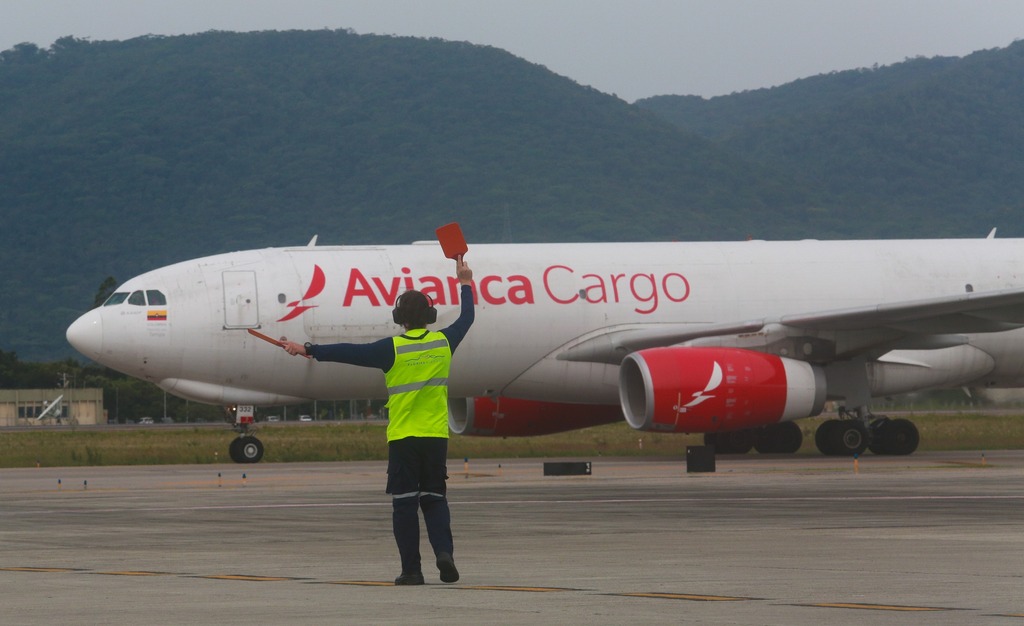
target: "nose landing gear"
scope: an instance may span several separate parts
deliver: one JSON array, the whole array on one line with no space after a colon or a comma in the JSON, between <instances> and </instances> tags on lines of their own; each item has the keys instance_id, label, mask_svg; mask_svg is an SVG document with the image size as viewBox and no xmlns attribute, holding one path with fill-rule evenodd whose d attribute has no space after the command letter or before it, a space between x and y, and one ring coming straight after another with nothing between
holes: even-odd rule
<instances>
[{"instance_id":1,"label":"nose landing gear","mask_svg":"<svg viewBox=\"0 0 1024 626\"><path fill-rule=\"evenodd\" d=\"M229 456L235 463L257 463L262 459L264 452L264 444L254 436L255 430L254 407L250 405L240 405L235 408L235 415L233 430L239 434L229 445Z\"/></svg>"}]
</instances>

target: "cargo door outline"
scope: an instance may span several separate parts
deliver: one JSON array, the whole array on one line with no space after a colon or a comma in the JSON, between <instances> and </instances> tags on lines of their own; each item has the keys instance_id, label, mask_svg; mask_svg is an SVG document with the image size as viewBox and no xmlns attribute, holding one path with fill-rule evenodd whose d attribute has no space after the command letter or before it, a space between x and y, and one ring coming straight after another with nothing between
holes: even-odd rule
<instances>
[{"instance_id":1,"label":"cargo door outline","mask_svg":"<svg viewBox=\"0 0 1024 626\"><path fill-rule=\"evenodd\" d=\"M258 294L255 271L247 271L231 270L222 272L224 303L224 329L255 328L259 326Z\"/></svg>"}]
</instances>

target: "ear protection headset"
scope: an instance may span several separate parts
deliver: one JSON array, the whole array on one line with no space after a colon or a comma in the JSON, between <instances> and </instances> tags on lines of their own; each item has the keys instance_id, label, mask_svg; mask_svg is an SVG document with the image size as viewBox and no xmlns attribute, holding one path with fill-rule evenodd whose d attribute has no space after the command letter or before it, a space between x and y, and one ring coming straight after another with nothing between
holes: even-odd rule
<instances>
[{"instance_id":1,"label":"ear protection headset","mask_svg":"<svg viewBox=\"0 0 1024 626\"><path fill-rule=\"evenodd\" d=\"M394 323L403 326L407 325L418 326L418 322L424 326L435 323L437 318L437 311L431 297L414 289L400 295L396 301L392 314Z\"/></svg>"}]
</instances>

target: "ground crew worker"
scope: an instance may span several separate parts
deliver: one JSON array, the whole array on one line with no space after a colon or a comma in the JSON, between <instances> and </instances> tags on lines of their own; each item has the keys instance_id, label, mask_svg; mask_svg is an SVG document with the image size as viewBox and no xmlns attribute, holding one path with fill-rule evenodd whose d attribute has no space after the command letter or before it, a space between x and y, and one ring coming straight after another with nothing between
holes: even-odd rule
<instances>
[{"instance_id":1,"label":"ground crew worker","mask_svg":"<svg viewBox=\"0 0 1024 626\"><path fill-rule=\"evenodd\" d=\"M394 580L396 585L424 585L419 547L420 536L418 510L422 510L429 541L433 549L441 580L449 584L460 578L453 557L453 540L450 525L450 512L446 496L448 427L447 384L452 354L465 336L474 320L472 271L461 257L456 261L456 274L460 282L461 313L458 319L442 331L429 331L426 327L436 321L437 311L429 297L416 290L407 291L397 299L393 312L393 320L406 330L401 335L365 344L345 343L318 345L282 341L284 349L291 355L308 355L319 361L331 361L378 368L384 372L389 396L387 404L389 422L387 433L389 455L387 491L393 501L393 529L402 564L401 574Z\"/></svg>"}]
</instances>

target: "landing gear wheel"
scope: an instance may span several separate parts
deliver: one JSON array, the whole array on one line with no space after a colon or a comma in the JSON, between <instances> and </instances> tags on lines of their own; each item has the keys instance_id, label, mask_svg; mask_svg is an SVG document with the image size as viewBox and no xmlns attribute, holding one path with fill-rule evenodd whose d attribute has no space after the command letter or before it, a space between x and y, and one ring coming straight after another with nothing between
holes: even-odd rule
<instances>
[{"instance_id":1,"label":"landing gear wheel","mask_svg":"<svg viewBox=\"0 0 1024 626\"><path fill-rule=\"evenodd\" d=\"M264 453L264 446L260 440L252 436L239 438L243 441L240 447L240 454L243 462L250 463L256 463L260 461Z\"/></svg>"},{"instance_id":2,"label":"landing gear wheel","mask_svg":"<svg viewBox=\"0 0 1024 626\"><path fill-rule=\"evenodd\" d=\"M887 454L894 455L908 455L916 451L920 440L919 432L915 425L908 420L900 418L891 421L884 429L884 447Z\"/></svg>"},{"instance_id":3,"label":"landing gear wheel","mask_svg":"<svg viewBox=\"0 0 1024 626\"><path fill-rule=\"evenodd\" d=\"M828 420L819 426L815 437L817 447L823 454L831 456L853 456L862 454L868 448L868 432L860 420L848 419L846 420Z\"/></svg>"},{"instance_id":4,"label":"landing gear wheel","mask_svg":"<svg viewBox=\"0 0 1024 626\"><path fill-rule=\"evenodd\" d=\"M888 417L883 416L872 421L869 426L870 440L869 449L873 454L880 455L884 455L888 454L886 446L886 430L891 421Z\"/></svg>"},{"instance_id":5,"label":"landing gear wheel","mask_svg":"<svg viewBox=\"0 0 1024 626\"><path fill-rule=\"evenodd\" d=\"M754 447L760 454L792 454L799 450L803 442L803 435L799 426L793 422L784 422L759 428L756 432Z\"/></svg>"},{"instance_id":6,"label":"landing gear wheel","mask_svg":"<svg viewBox=\"0 0 1024 626\"><path fill-rule=\"evenodd\" d=\"M243 463L244 461L242 458L240 450L242 442L242 437L238 437L233 439L229 445L229 455L232 461L236 463Z\"/></svg>"},{"instance_id":7,"label":"landing gear wheel","mask_svg":"<svg viewBox=\"0 0 1024 626\"><path fill-rule=\"evenodd\" d=\"M858 420L843 420L835 431L838 435L838 455L845 456L858 456L864 453L867 448L869 439L867 431L864 425Z\"/></svg>"},{"instance_id":8,"label":"landing gear wheel","mask_svg":"<svg viewBox=\"0 0 1024 626\"><path fill-rule=\"evenodd\" d=\"M242 436L234 439L229 446L229 454L232 460L237 463L256 463L260 461L264 453L264 446L260 440L253 436Z\"/></svg>"},{"instance_id":9,"label":"landing gear wheel","mask_svg":"<svg viewBox=\"0 0 1024 626\"><path fill-rule=\"evenodd\" d=\"M908 420L900 418L893 420L886 418L881 418L871 423L871 440L870 449L874 454L885 455L910 455L918 448L920 438L918 430L914 424Z\"/></svg>"},{"instance_id":10,"label":"landing gear wheel","mask_svg":"<svg viewBox=\"0 0 1024 626\"><path fill-rule=\"evenodd\" d=\"M823 455L830 456L838 454L834 444L835 438L832 434L832 430L840 425L840 421L835 419L830 419L821 423L815 433L815 443L817 448Z\"/></svg>"}]
</instances>

